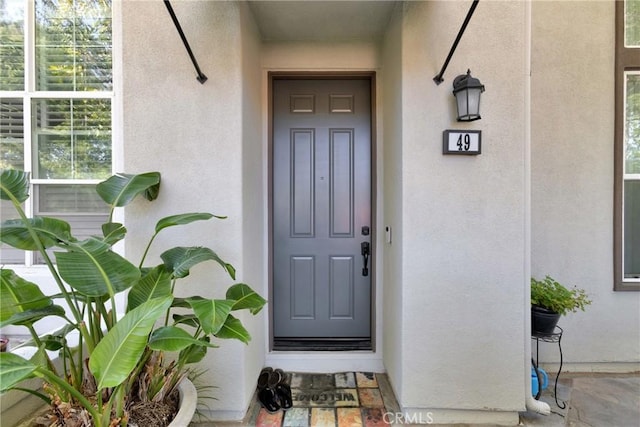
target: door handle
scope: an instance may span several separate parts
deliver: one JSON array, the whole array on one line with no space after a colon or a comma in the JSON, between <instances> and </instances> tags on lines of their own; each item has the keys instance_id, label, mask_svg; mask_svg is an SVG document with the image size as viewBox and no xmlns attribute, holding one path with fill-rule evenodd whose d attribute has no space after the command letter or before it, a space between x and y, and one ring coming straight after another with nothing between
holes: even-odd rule
<instances>
[{"instance_id":1,"label":"door handle","mask_svg":"<svg viewBox=\"0 0 640 427\"><path fill-rule=\"evenodd\" d=\"M362 270L362 275L364 276L368 276L369 272L368 267L368 263L370 252L370 243L368 242L362 242L361 245L361 253L363 257L364 266Z\"/></svg>"}]
</instances>

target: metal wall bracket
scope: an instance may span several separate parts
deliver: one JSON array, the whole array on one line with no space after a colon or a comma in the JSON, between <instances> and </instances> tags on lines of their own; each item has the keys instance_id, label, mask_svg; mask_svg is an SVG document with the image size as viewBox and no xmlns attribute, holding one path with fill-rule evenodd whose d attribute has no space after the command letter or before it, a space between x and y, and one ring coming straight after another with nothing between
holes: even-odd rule
<instances>
[{"instance_id":1,"label":"metal wall bracket","mask_svg":"<svg viewBox=\"0 0 640 427\"><path fill-rule=\"evenodd\" d=\"M184 33L179 22L171 5L169 0L164 0L165 5L173 21L192 62L194 66L197 73L196 79L202 84L204 84L208 78L202 73L194 56Z\"/></svg>"},{"instance_id":2,"label":"metal wall bracket","mask_svg":"<svg viewBox=\"0 0 640 427\"><path fill-rule=\"evenodd\" d=\"M437 85L438 85L445 80L442 77L457 46L478 4L479 0L473 0L471 7L459 31L440 72L433 79Z\"/></svg>"}]
</instances>

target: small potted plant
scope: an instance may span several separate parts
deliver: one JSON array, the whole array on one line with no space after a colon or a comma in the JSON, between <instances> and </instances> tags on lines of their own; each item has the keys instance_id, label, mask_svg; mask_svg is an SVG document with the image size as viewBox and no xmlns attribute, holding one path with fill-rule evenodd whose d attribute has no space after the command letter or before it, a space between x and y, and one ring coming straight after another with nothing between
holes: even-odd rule
<instances>
[{"instance_id":1,"label":"small potted plant","mask_svg":"<svg viewBox=\"0 0 640 427\"><path fill-rule=\"evenodd\" d=\"M532 277L531 283L532 325L532 333L548 335L553 333L560 316L565 315L570 312L584 311L586 305L591 304L591 300L587 297L585 290L574 287L569 289L561 284L551 277L547 275L544 280L538 280Z\"/></svg>"}]
</instances>

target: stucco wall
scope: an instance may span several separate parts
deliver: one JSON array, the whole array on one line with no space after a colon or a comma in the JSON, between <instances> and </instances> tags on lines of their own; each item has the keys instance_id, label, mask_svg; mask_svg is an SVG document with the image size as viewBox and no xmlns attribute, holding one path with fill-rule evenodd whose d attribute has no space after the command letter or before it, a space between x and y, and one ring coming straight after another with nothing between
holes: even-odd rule
<instances>
[{"instance_id":1,"label":"stucco wall","mask_svg":"<svg viewBox=\"0 0 640 427\"><path fill-rule=\"evenodd\" d=\"M243 58L240 54L243 34L240 29L240 7L236 2L172 2L173 6L202 70L209 80L202 86L195 78L195 72L163 2L141 1L123 3L124 69L124 170L131 173L153 170L162 172L162 187L159 199L152 204L140 202L126 209L126 223L129 230L126 253L133 256L143 252L141 235L148 236L158 218L178 213L203 211L228 216L226 220L212 220L175 229L168 229L159 236L150 254L153 260L165 248L180 245L202 245L210 247L238 269L238 281L257 277L256 269L247 269L249 262L246 257L257 253L243 251L244 233L255 231L247 222L253 218L245 215L243 170L253 162L254 156L243 160L243 150L252 146L252 135L244 136L243 112L249 118L256 113L243 108L244 93L243 83L251 84L253 77L242 73ZM203 384L220 386L210 393L217 399L206 402L222 418L242 418L246 409L248 391L243 385L225 388L225 384L246 384L245 367L247 355L256 353L238 341L223 341L219 349L210 350L200 367L207 370L200 379ZM224 291L232 282L214 262L195 267L188 278L177 286L177 294L210 297L224 297ZM260 337L263 332L254 322L249 322L250 332ZM247 178L249 188L255 185L257 172ZM259 341L250 346L263 346Z\"/></svg>"},{"instance_id":2,"label":"stucco wall","mask_svg":"<svg viewBox=\"0 0 640 427\"><path fill-rule=\"evenodd\" d=\"M244 2L240 4L240 19L242 63L242 157L243 170L242 185L243 215L243 280L250 284L258 292L267 299L268 293L268 275L266 263L267 219L266 211L267 175L265 160L267 151L262 138L263 132L262 121L260 52L261 44L257 28L247 4ZM248 405L253 395L259 372L264 365L268 328L268 310L266 306L258 316L252 316L244 313L242 319L244 324L251 327L253 344L246 348L246 357L242 371L243 379L244 401Z\"/></svg>"},{"instance_id":3,"label":"stucco wall","mask_svg":"<svg viewBox=\"0 0 640 427\"><path fill-rule=\"evenodd\" d=\"M532 274L540 278L548 274L564 284L585 288L594 302L585 313L571 314L561 319L560 323L564 329L563 346L565 361L572 370L610 370L616 368L600 362L640 362L640 294L636 292L613 292L613 166L614 108L614 2L555 2L533 2L532 100ZM543 361L558 361L557 350L545 349Z\"/></svg>"},{"instance_id":4,"label":"stucco wall","mask_svg":"<svg viewBox=\"0 0 640 427\"><path fill-rule=\"evenodd\" d=\"M403 355L402 405L409 408L466 409L490 408L494 411L515 411L524 409L524 304L526 284L526 189L525 146L526 10L524 2L485 2L480 4L445 74L445 82L437 87L432 80L441 67L469 7L467 2L407 2L405 6L402 40L402 185ZM487 86L482 101L482 120L468 124L456 123L451 85L455 76L466 72L467 68ZM442 151L442 131L452 129L481 129L483 145L480 156L443 156Z\"/></svg>"},{"instance_id":5,"label":"stucco wall","mask_svg":"<svg viewBox=\"0 0 640 427\"><path fill-rule=\"evenodd\" d=\"M381 44L375 42L327 43L260 43L246 5L233 2L175 2L174 6L208 82L201 86L163 4L145 1L124 3L124 171L160 170L163 174L163 194L153 205L137 203L126 211L131 238L127 242L127 254L142 253L137 226L150 231L157 218L187 210L210 211L230 218L162 235L156 247L166 244L209 244L238 268L239 278L267 293L266 194L267 190L267 70L378 71L377 246L376 307L378 352L371 357L382 358L404 410L457 410L479 422L482 407L507 414L523 409L525 388L526 297L529 275L527 228L528 184L526 118L527 52L527 18L525 2L481 2L448 68L443 85L436 86L431 79L439 71L470 4L463 2L410 2L400 5ZM609 2L533 2L532 143L532 260L534 275L552 274L562 281L586 287L595 302L588 312L563 319L565 355L570 362L638 361L639 294L611 292L613 83L613 4ZM205 383L238 385L217 393L210 405L219 418L241 418L265 357L268 364L287 359L267 352L266 316L247 320L255 341L248 347L228 341L207 356ZM480 122L457 124L451 82L468 68L486 85ZM477 157L442 156L442 131L446 129L481 129L484 153ZM191 294L218 295L207 285L213 281L229 285L221 271L200 269L190 277ZM318 370L339 362L329 355L324 365L310 365L312 356L293 354L288 363ZM392 226L393 244L384 243L384 226ZM553 361L556 355L543 349L545 359ZM567 120L567 112L581 112Z\"/></svg>"},{"instance_id":6,"label":"stucco wall","mask_svg":"<svg viewBox=\"0 0 640 427\"><path fill-rule=\"evenodd\" d=\"M390 227L392 243L384 242L382 249L384 269L383 296L383 324L382 322L384 364L390 381L394 389L398 400L403 402L403 366L402 362L403 346L403 318L402 301L403 279L402 258L403 238L402 215L403 198L402 187L402 111L402 16L403 8L401 4L395 7L394 13L386 32L382 46L382 73L383 89L382 94L384 129L382 141L383 161L378 169L382 171L384 198L383 217L380 232L386 233L385 227Z\"/></svg>"}]
</instances>

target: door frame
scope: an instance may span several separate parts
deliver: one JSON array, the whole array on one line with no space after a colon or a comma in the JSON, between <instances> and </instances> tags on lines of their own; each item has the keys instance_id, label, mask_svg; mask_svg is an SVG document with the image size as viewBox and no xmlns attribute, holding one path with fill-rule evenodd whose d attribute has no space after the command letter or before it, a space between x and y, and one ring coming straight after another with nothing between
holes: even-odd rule
<instances>
[{"instance_id":1,"label":"door frame","mask_svg":"<svg viewBox=\"0 0 640 427\"><path fill-rule=\"evenodd\" d=\"M376 318L376 295L377 283L376 279L377 249L377 162L376 83L376 71L337 72L289 71L270 71L267 73L268 87L267 105L268 109L267 132L268 181L267 186L268 204L267 208L268 224L268 300L273 302L273 247L274 243L273 232L273 166L274 162L273 155L273 81L280 79L315 79L319 80L328 79L368 79L370 84L371 112L370 110L371 158L371 247L370 263L371 279L370 324L371 350L366 351L376 353L376 333L377 329ZM273 308L273 304L268 304L268 351L274 351ZM310 348L303 351L322 351L318 349Z\"/></svg>"}]
</instances>

